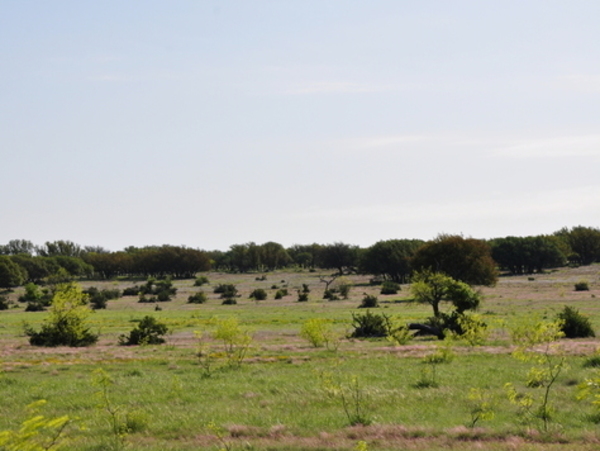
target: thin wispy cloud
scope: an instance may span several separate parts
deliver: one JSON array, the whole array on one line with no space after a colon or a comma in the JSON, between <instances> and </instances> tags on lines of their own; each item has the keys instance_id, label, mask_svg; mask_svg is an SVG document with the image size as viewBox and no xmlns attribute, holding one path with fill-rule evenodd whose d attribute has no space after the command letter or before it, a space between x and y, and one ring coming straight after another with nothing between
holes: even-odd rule
<instances>
[{"instance_id":1,"label":"thin wispy cloud","mask_svg":"<svg viewBox=\"0 0 600 451\"><path fill-rule=\"evenodd\" d=\"M585 135L581 136L572 136L524 140L510 143L503 147L492 150L491 155L499 157L522 158L575 157L575 156L584 157L600 157L600 135Z\"/></svg>"},{"instance_id":2,"label":"thin wispy cloud","mask_svg":"<svg viewBox=\"0 0 600 451\"><path fill-rule=\"evenodd\" d=\"M385 85L339 81L317 81L315 82L299 83L284 91L285 94L292 95L323 94L349 94L372 93L390 91L396 89L393 85Z\"/></svg>"}]
</instances>

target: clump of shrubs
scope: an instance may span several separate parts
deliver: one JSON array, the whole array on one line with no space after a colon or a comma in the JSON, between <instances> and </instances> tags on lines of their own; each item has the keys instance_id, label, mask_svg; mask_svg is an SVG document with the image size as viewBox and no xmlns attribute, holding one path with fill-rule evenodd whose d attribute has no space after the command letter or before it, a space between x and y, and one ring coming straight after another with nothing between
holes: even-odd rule
<instances>
[{"instance_id":1,"label":"clump of shrubs","mask_svg":"<svg viewBox=\"0 0 600 451\"><path fill-rule=\"evenodd\" d=\"M218 284L214 289L214 293L220 294L220 298L223 299L222 304L227 305L232 305L237 304L236 298L238 295L238 291L234 284Z\"/></svg>"},{"instance_id":2,"label":"clump of shrubs","mask_svg":"<svg viewBox=\"0 0 600 451\"><path fill-rule=\"evenodd\" d=\"M586 281L583 280L576 283L575 283L574 287L575 291L589 291L589 285L587 281Z\"/></svg>"},{"instance_id":3,"label":"clump of shrubs","mask_svg":"<svg viewBox=\"0 0 600 451\"><path fill-rule=\"evenodd\" d=\"M387 315L383 314L374 314L368 310L364 313L353 313L352 316L353 320L351 325L354 329L349 337L356 338L385 337L389 335L392 329L392 325L391 318Z\"/></svg>"},{"instance_id":4,"label":"clump of shrubs","mask_svg":"<svg viewBox=\"0 0 600 451\"><path fill-rule=\"evenodd\" d=\"M297 301L300 302L307 302L308 300L308 294L309 293L298 290L298 296Z\"/></svg>"},{"instance_id":5,"label":"clump of shrubs","mask_svg":"<svg viewBox=\"0 0 600 451\"><path fill-rule=\"evenodd\" d=\"M250 295L249 298L257 301L266 300L267 298L267 293L264 289L260 288L256 288Z\"/></svg>"},{"instance_id":6,"label":"clump of shrubs","mask_svg":"<svg viewBox=\"0 0 600 451\"><path fill-rule=\"evenodd\" d=\"M2 295L0 295L0 310L6 310L10 308L11 303L6 296Z\"/></svg>"},{"instance_id":7,"label":"clump of shrubs","mask_svg":"<svg viewBox=\"0 0 600 451\"><path fill-rule=\"evenodd\" d=\"M171 296L177 294L177 288L173 287L171 279L167 277L167 278L158 280L154 278L150 277L145 285L139 287L139 303L150 303L171 301ZM150 295L150 298L145 296Z\"/></svg>"},{"instance_id":8,"label":"clump of shrubs","mask_svg":"<svg viewBox=\"0 0 600 451\"><path fill-rule=\"evenodd\" d=\"M25 310L30 312L35 311L44 311L51 303L53 294L48 288L40 289L39 286L33 283L29 283L25 285L25 293L18 298L19 302L27 303Z\"/></svg>"},{"instance_id":9,"label":"clump of shrubs","mask_svg":"<svg viewBox=\"0 0 600 451\"><path fill-rule=\"evenodd\" d=\"M567 306L565 306L562 311L558 313L557 318L561 323L561 330L564 334L566 338L576 338L595 337L595 333L593 329L589 318L581 314L577 309Z\"/></svg>"},{"instance_id":10,"label":"clump of shrubs","mask_svg":"<svg viewBox=\"0 0 600 451\"><path fill-rule=\"evenodd\" d=\"M188 297L188 303L198 304L202 304L207 302L208 298L204 291L200 291Z\"/></svg>"},{"instance_id":11,"label":"clump of shrubs","mask_svg":"<svg viewBox=\"0 0 600 451\"><path fill-rule=\"evenodd\" d=\"M104 289L100 290L96 287L91 287L83 292L88 295L90 304L93 309L105 309L109 300L118 299L121 295L120 289Z\"/></svg>"},{"instance_id":12,"label":"clump of shrubs","mask_svg":"<svg viewBox=\"0 0 600 451\"><path fill-rule=\"evenodd\" d=\"M132 287L128 287L124 289L123 288L122 295L125 296L138 296L140 292L141 288L139 287L141 286L135 285Z\"/></svg>"},{"instance_id":13,"label":"clump of shrubs","mask_svg":"<svg viewBox=\"0 0 600 451\"><path fill-rule=\"evenodd\" d=\"M201 286L205 284L209 284L209 279L205 276L200 276L196 278L194 282L194 286Z\"/></svg>"},{"instance_id":14,"label":"clump of shrubs","mask_svg":"<svg viewBox=\"0 0 600 451\"><path fill-rule=\"evenodd\" d=\"M119 338L119 345L138 345L161 344L165 342L163 336L168 332L168 328L165 324L158 321L153 316L146 316L141 319L136 327L130 331L129 335L121 335Z\"/></svg>"},{"instance_id":15,"label":"clump of shrubs","mask_svg":"<svg viewBox=\"0 0 600 451\"><path fill-rule=\"evenodd\" d=\"M385 295L390 295L397 294L400 289L400 285L396 282L389 280L387 280L382 283L381 287L380 294Z\"/></svg>"},{"instance_id":16,"label":"clump of shrubs","mask_svg":"<svg viewBox=\"0 0 600 451\"><path fill-rule=\"evenodd\" d=\"M378 308L379 306L378 299L376 296L372 295L365 294L363 298L361 303L358 308Z\"/></svg>"}]
</instances>

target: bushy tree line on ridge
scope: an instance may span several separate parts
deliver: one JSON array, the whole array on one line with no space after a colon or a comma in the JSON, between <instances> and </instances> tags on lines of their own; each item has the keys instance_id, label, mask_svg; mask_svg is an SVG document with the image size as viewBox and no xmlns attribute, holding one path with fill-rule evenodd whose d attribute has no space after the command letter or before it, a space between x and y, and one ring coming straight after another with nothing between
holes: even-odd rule
<instances>
[{"instance_id":1,"label":"bushy tree line on ridge","mask_svg":"<svg viewBox=\"0 0 600 451\"><path fill-rule=\"evenodd\" d=\"M473 285L489 285L495 282L497 269L513 274L529 274L568 264L585 265L600 261L600 228L578 226L570 229L565 227L551 235L495 238L488 241L454 235L441 235L432 240L396 239L380 241L366 248L345 243L294 245L287 248L276 242L235 244L226 251L207 251L171 245L126 248L113 253L101 247L81 246L69 241L46 242L42 247L25 240L11 240L5 245L0 245L0 287L9 287L52 280L59 282L74 278L153 277L190 278L199 272L211 269L232 272L265 272L293 266L313 270L319 269L334 271L339 274L357 273L370 274L400 283L407 282L412 272L425 269L444 273L455 279Z\"/></svg>"}]
</instances>

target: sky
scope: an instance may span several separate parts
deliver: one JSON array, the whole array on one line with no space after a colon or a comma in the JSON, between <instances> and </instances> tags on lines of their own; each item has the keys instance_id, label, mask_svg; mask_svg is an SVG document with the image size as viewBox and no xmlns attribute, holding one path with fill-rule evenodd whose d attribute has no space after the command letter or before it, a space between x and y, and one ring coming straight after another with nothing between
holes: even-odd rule
<instances>
[{"instance_id":1,"label":"sky","mask_svg":"<svg viewBox=\"0 0 600 451\"><path fill-rule=\"evenodd\" d=\"M294 244L342 242L367 247L381 240L400 238L431 239L442 233L478 238L550 234L564 227L600 225L600 2L537 0L466 1L340 0L71 1L7 0L0 2L0 244L23 238L36 244L63 239L116 251L131 246L171 244L211 250L248 242Z\"/></svg>"}]
</instances>

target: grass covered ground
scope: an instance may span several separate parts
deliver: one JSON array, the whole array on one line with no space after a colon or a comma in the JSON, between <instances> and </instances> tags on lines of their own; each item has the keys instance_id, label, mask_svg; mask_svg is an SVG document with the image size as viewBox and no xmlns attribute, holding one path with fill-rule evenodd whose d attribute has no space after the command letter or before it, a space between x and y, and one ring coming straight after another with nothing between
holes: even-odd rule
<instances>
[{"instance_id":1,"label":"grass covered ground","mask_svg":"<svg viewBox=\"0 0 600 451\"><path fill-rule=\"evenodd\" d=\"M139 304L135 296L109 301L108 309L95 312L89 319L92 329L101 333L99 343L89 348L39 348L30 346L22 331L24 322L37 329L48 313L24 312L22 307L0 312L1 363L0 386L0 430L14 430L33 415L25 406L42 399L46 401L39 412L49 418L67 415L75 420L65 431L65 449L94 450L125 448L135 450L266 449L389 450L393 449L590 450L600 447L596 409L589 400L577 400L578 385L595 375L595 369L583 366L596 353L597 339L562 340L552 352L553 359L564 355L568 366L560 374L550 394L554 411L546 432L539 418L518 415L519 408L509 402L504 384L512 383L517 390L538 400L545 389L525 386L532 363L519 361L512 356L509 329L533 318L551 320L567 304L590 316L596 330L600 330L599 306L600 266L562 269L543 275L501 278L496 287L482 289L485 297L480 313L492 331L485 345L473 347L461 342L452 343L452 361L431 366L423 361L441 345L436 339L418 338L401 347L384 340L352 340L345 338L351 330L352 316L365 293L377 295L382 306L373 312L384 313L400 323L422 320L432 313L429 306L410 303L407 285L397 295L381 296L365 276L347 276L353 287L348 300L322 301L324 286L317 273L275 273L243 275L208 273L209 285L194 288L192 280L176 281L177 294L173 301L158 304L162 310L155 311L156 304ZM241 327L251 332L252 340L241 366L228 367L221 342L212 338L218 319L238 318ZM171 328L165 345L125 347L117 345L119 336L131 330L138 320L149 313ZM336 349L313 348L299 333L304 322L317 317L327 319L340 342ZM240 292L237 305L223 305L212 289L219 283L234 283ZM107 282L82 282L83 287L122 288L143 282L111 281ZM202 289L210 297L206 304L187 304L187 297ZM483 418L470 428L477 411L485 403L494 418ZM310 287L309 302L297 303L297 291L304 283ZM266 301L253 301L247 297L257 287L269 292ZM590 291L576 292L573 285L583 278L589 282ZM289 295L277 301L273 297L277 289L287 287ZM472 389L479 389L480 400L468 399ZM351 424L358 415L367 425ZM198 357L201 346L209 357ZM423 384L431 379L435 370L435 384ZM19 290L9 296L16 300Z\"/></svg>"}]
</instances>

